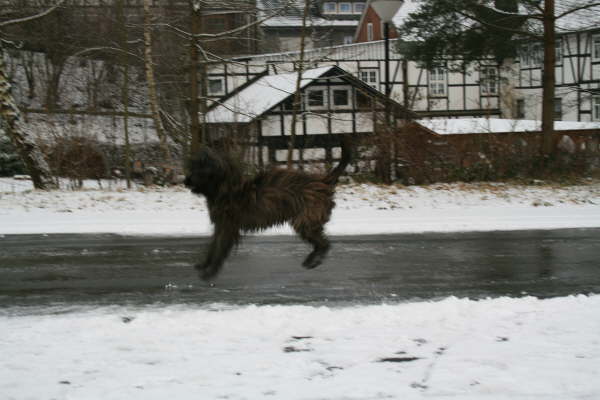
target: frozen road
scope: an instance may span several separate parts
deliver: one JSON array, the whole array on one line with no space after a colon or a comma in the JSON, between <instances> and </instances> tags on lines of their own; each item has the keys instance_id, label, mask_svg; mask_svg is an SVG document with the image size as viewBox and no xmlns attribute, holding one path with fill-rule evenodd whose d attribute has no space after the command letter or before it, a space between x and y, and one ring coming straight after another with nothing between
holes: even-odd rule
<instances>
[{"instance_id":1,"label":"frozen road","mask_svg":"<svg viewBox=\"0 0 600 400\"><path fill-rule=\"evenodd\" d=\"M247 237L230 258L213 286L200 281L191 266L203 250L208 238L127 237L112 235L7 235L0 238L0 307L49 305L53 304L126 305L194 303L273 304L369 304L451 296L475 298L528 295L550 297L581 293L600 293L600 229L573 229L573 230L365 236L334 236L330 256L321 267L311 271L303 270L300 265L309 248L295 237Z\"/></svg>"}]
</instances>

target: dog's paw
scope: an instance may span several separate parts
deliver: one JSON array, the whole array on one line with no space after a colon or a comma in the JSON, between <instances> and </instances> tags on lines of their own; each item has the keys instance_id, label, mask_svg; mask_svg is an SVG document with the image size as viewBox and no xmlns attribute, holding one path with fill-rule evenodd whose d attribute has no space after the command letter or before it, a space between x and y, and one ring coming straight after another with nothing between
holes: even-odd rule
<instances>
[{"instance_id":1,"label":"dog's paw","mask_svg":"<svg viewBox=\"0 0 600 400\"><path fill-rule=\"evenodd\" d=\"M325 254L319 253L312 253L303 261L302 266L306 269L313 269L319 266L323 261L325 257Z\"/></svg>"}]
</instances>

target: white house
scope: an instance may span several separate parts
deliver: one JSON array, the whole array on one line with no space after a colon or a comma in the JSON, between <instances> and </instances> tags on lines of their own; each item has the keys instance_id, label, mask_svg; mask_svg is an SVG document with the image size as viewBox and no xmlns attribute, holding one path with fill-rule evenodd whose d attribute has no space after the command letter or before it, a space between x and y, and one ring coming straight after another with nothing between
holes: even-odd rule
<instances>
[{"instance_id":1,"label":"white house","mask_svg":"<svg viewBox=\"0 0 600 400\"><path fill-rule=\"evenodd\" d=\"M400 104L389 100L381 93L335 65L330 65L303 71L300 87L301 107L294 112L294 105L298 73L275 73L258 75L212 105L205 117L211 143L232 136L243 142L248 151L247 160L259 166L281 164L287 161L293 122L296 115L293 157L294 162L308 168L322 168L324 162L330 163L338 159L341 154L339 144L342 135L365 136L375 132L375 124L387 114L393 119L414 119L416 114L406 111Z\"/></svg>"}]
</instances>

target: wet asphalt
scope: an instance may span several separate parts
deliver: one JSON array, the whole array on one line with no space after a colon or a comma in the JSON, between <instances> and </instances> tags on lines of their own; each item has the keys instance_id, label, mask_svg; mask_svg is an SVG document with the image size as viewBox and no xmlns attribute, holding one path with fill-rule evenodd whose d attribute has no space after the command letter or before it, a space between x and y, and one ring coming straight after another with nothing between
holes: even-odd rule
<instances>
[{"instance_id":1,"label":"wet asphalt","mask_svg":"<svg viewBox=\"0 0 600 400\"><path fill-rule=\"evenodd\" d=\"M246 238L228 260L221 274L212 284L200 281L191 265L201 256L208 241L207 237L132 237L106 234L94 235L7 235L0 237L0 311L17 307L86 306L181 304L207 305L214 304L276 304L343 305L392 303L455 296L475 299L504 296L535 296L544 298L569 295L600 293L600 229L567 229L550 231L531 231L413 234L332 237L333 246L324 264L313 270L304 270L300 264L310 249L296 237L255 236Z\"/></svg>"}]
</instances>

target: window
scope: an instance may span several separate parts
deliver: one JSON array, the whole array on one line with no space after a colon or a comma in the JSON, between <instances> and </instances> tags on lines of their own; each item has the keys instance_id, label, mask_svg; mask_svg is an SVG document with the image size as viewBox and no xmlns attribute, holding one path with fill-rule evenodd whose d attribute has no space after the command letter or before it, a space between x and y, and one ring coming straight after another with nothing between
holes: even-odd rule
<instances>
[{"instance_id":1,"label":"window","mask_svg":"<svg viewBox=\"0 0 600 400\"><path fill-rule=\"evenodd\" d=\"M594 96L592 102L592 109L593 107L592 113L592 117L594 121L600 121L600 96Z\"/></svg>"},{"instance_id":2,"label":"window","mask_svg":"<svg viewBox=\"0 0 600 400\"><path fill-rule=\"evenodd\" d=\"M494 95L498 94L498 72L496 67L483 67L480 73L480 77L481 93L488 95Z\"/></svg>"},{"instance_id":3,"label":"window","mask_svg":"<svg viewBox=\"0 0 600 400\"><path fill-rule=\"evenodd\" d=\"M372 23L368 23L367 26L367 41L373 41L373 25Z\"/></svg>"},{"instance_id":4,"label":"window","mask_svg":"<svg viewBox=\"0 0 600 400\"><path fill-rule=\"evenodd\" d=\"M220 77L216 78L208 78L208 85L207 89L209 95L220 95L224 94L224 78Z\"/></svg>"},{"instance_id":5,"label":"window","mask_svg":"<svg viewBox=\"0 0 600 400\"><path fill-rule=\"evenodd\" d=\"M309 107L321 107L325 106L325 97L324 90L322 89L314 89L308 91L308 103Z\"/></svg>"},{"instance_id":6,"label":"window","mask_svg":"<svg viewBox=\"0 0 600 400\"><path fill-rule=\"evenodd\" d=\"M531 45L530 44L531 60L532 66L541 66L543 63L543 48L541 43L535 43Z\"/></svg>"},{"instance_id":7,"label":"window","mask_svg":"<svg viewBox=\"0 0 600 400\"><path fill-rule=\"evenodd\" d=\"M429 71L429 95L435 97L442 97L446 95L446 71L442 68L438 67Z\"/></svg>"},{"instance_id":8,"label":"window","mask_svg":"<svg viewBox=\"0 0 600 400\"><path fill-rule=\"evenodd\" d=\"M355 2L354 4L353 2L354 12L356 14L362 14L365 8L365 3L363 2Z\"/></svg>"},{"instance_id":9,"label":"window","mask_svg":"<svg viewBox=\"0 0 600 400\"><path fill-rule=\"evenodd\" d=\"M333 14L337 13L337 3L333 2L325 2L323 5L323 13L326 14Z\"/></svg>"},{"instance_id":10,"label":"window","mask_svg":"<svg viewBox=\"0 0 600 400\"><path fill-rule=\"evenodd\" d=\"M556 41L555 47L555 51L556 65L562 65L563 59L563 42L562 38L557 38Z\"/></svg>"},{"instance_id":11,"label":"window","mask_svg":"<svg viewBox=\"0 0 600 400\"><path fill-rule=\"evenodd\" d=\"M371 70L361 70L360 69L358 78L370 86L377 89L378 85L378 70L374 69L369 69Z\"/></svg>"},{"instance_id":12,"label":"window","mask_svg":"<svg viewBox=\"0 0 600 400\"><path fill-rule=\"evenodd\" d=\"M528 45L522 45L519 51L519 56L520 66L521 68L528 67L530 64L530 56L528 48Z\"/></svg>"},{"instance_id":13,"label":"window","mask_svg":"<svg viewBox=\"0 0 600 400\"><path fill-rule=\"evenodd\" d=\"M600 60L600 34L598 35L594 35L592 38L592 59L596 61Z\"/></svg>"},{"instance_id":14,"label":"window","mask_svg":"<svg viewBox=\"0 0 600 400\"><path fill-rule=\"evenodd\" d=\"M358 109L371 109L373 105L371 97L370 97L358 89L356 92L356 104Z\"/></svg>"},{"instance_id":15,"label":"window","mask_svg":"<svg viewBox=\"0 0 600 400\"><path fill-rule=\"evenodd\" d=\"M562 99L560 98L554 98L554 120L562 120Z\"/></svg>"},{"instance_id":16,"label":"window","mask_svg":"<svg viewBox=\"0 0 600 400\"><path fill-rule=\"evenodd\" d=\"M342 14L351 14L352 12L352 3L339 3L339 13Z\"/></svg>"},{"instance_id":17,"label":"window","mask_svg":"<svg viewBox=\"0 0 600 400\"><path fill-rule=\"evenodd\" d=\"M352 44L353 42L353 36L344 36L344 44Z\"/></svg>"},{"instance_id":18,"label":"window","mask_svg":"<svg viewBox=\"0 0 600 400\"><path fill-rule=\"evenodd\" d=\"M333 105L336 106L348 106L350 103L349 89L334 89L332 92L333 101Z\"/></svg>"},{"instance_id":19,"label":"window","mask_svg":"<svg viewBox=\"0 0 600 400\"><path fill-rule=\"evenodd\" d=\"M519 53L520 63L521 68L534 67L538 67L542 65L543 61L543 48L541 43L534 43L530 44L526 44L522 46Z\"/></svg>"},{"instance_id":20,"label":"window","mask_svg":"<svg viewBox=\"0 0 600 400\"><path fill-rule=\"evenodd\" d=\"M523 99L517 99L516 106L516 118L520 119L524 119L525 117L525 100Z\"/></svg>"}]
</instances>

